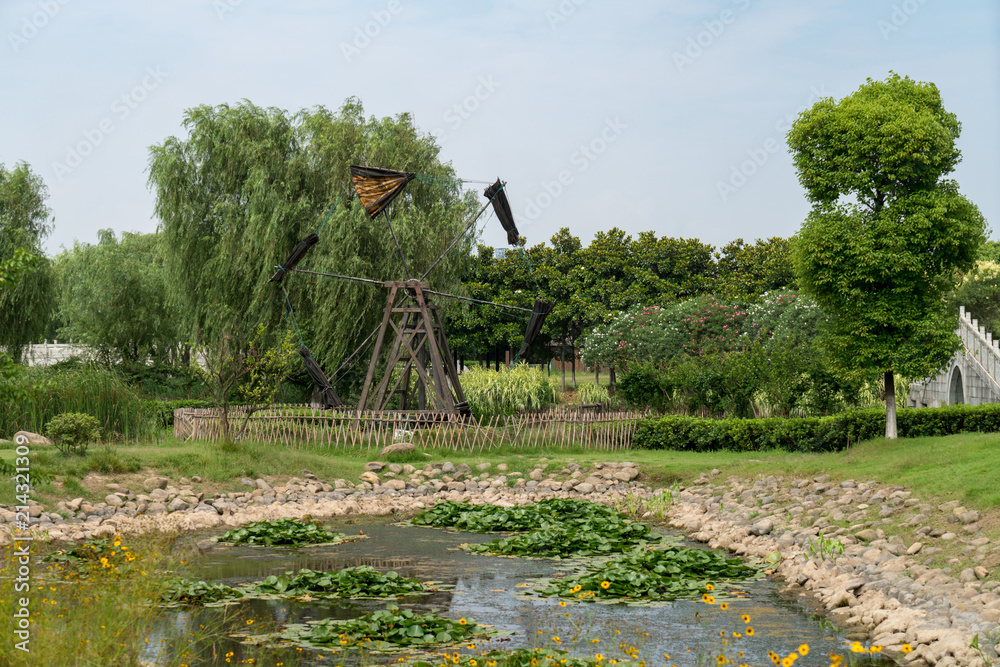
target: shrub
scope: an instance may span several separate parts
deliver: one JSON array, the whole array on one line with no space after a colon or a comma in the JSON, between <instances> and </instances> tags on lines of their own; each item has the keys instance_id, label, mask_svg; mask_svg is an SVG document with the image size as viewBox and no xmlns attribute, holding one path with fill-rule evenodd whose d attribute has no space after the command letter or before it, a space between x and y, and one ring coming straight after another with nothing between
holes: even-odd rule
<instances>
[{"instance_id":1,"label":"shrub","mask_svg":"<svg viewBox=\"0 0 1000 667\"><path fill-rule=\"evenodd\" d=\"M850 411L827 417L750 419L712 419L675 415L647 419L641 421L633 438L633 445L639 449L702 451L726 450L743 451L757 451L771 449L806 452L834 451L847 448L851 444L880 437L884 434L885 412L881 409ZM959 405L937 408L903 409L897 412L897 426L900 437L920 437L949 435L968 432L1000 432L1000 404L978 406Z\"/></svg>"},{"instance_id":2,"label":"shrub","mask_svg":"<svg viewBox=\"0 0 1000 667\"><path fill-rule=\"evenodd\" d=\"M85 454L88 444L100 440L100 429L98 420L91 415L80 413L63 413L55 417L45 425L45 432L63 455L76 454Z\"/></svg>"},{"instance_id":3,"label":"shrub","mask_svg":"<svg viewBox=\"0 0 1000 667\"><path fill-rule=\"evenodd\" d=\"M539 368L533 368L522 362L515 367L497 372L485 368L473 367L462 373L460 379L463 390L473 412L478 416L530 412L542 410L556 402L556 380L548 378Z\"/></svg>"}]
</instances>

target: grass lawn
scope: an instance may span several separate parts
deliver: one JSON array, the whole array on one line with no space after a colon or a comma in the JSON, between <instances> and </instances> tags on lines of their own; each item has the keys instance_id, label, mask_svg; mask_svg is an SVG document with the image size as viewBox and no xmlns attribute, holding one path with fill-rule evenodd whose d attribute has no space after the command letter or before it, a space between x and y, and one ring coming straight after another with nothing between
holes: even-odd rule
<instances>
[{"instance_id":1,"label":"grass lawn","mask_svg":"<svg viewBox=\"0 0 1000 667\"><path fill-rule=\"evenodd\" d=\"M983 511L1000 508L1000 485L995 484L995 471L1000 469L1000 434L962 434L948 437L868 441L842 453L804 454L773 451L740 453L730 452L701 453L633 450L606 451L575 448L530 449L505 447L487 452L437 450L415 453L403 460L419 467L428 462L453 461L474 467L480 462L506 463L512 471L526 472L540 463L556 471L569 458L584 466L600 461L630 460L639 464L649 485L667 487L676 482L683 485L715 467L725 476L773 475L803 477L827 474L836 479L875 480L885 484L905 485L926 502L942 502L955 499L972 508ZM174 480L197 475L203 478L205 490L238 490L240 478L300 476L305 468L322 478L357 480L365 462L376 459L377 452L363 449L295 448L275 444L243 443L225 448L209 442L179 442L171 437L152 445L93 446L86 457L63 457L53 450L32 452L32 471L52 477L36 489L43 498L83 496L99 501L107 491L84 482L91 478L106 482L164 475ZM13 503L13 488L8 485L0 490L0 503ZM13 460L13 450L0 451L0 460Z\"/></svg>"}]
</instances>

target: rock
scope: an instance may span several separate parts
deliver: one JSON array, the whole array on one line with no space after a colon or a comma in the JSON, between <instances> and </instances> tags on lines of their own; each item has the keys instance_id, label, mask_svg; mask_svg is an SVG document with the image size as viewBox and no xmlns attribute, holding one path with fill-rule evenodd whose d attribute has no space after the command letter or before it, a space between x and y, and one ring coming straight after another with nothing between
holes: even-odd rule
<instances>
[{"instance_id":1,"label":"rock","mask_svg":"<svg viewBox=\"0 0 1000 667\"><path fill-rule=\"evenodd\" d=\"M501 472L506 472L510 469L509 468L506 464L502 463L497 465L497 470Z\"/></svg>"},{"instance_id":2,"label":"rock","mask_svg":"<svg viewBox=\"0 0 1000 667\"><path fill-rule=\"evenodd\" d=\"M490 462L483 462L485 463L481 463L476 466L477 470L481 472L488 470L493 466Z\"/></svg>"},{"instance_id":3,"label":"rock","mask_svg":"<svg viewBox=\"0 0 1000 667\"><path fill-rule=\"evenodd\" d=\"M865 529L855 533L855 537L860 540L864 542L871 542L879 538L875 530L871 529Z\"/></svg>"},{"instance_id":4,"label":"rock","mask_svg":"<svg viewBox=\"0 0 1000 667\"><path fill-rule=\"evenodd\" d=\"M920 542L915 542L907 549L906 554L911 556L916 554L920 552L924 545Z\"/></svg>"},{"instance_id":5,"label":"rock","mask_svg":"<svg viewBox=\"0 0 1000 667\"><path fill-rule=\"evenodd\" d=\"M980 516L978 512L973 510L964 512L958 515L958 519L964 524L969 524L977 522L980 520Z\"/></svg>"},{"instance_id":6,"label":"rock","mask_svg":"<svg viewBox=\"0 0 1000 667\"><path fill-rule=\"evenodd\" d=\"M153 502L148 505L146 509L146 514L156 515L163 514L167 513L167 507L164 503L160 502Z\"/></svg>"},{"instance_id":7,"label":"rock","mask_svg":"<svg viewBox=\"0 0 1000 667\"><path fill-rule=\"evenodd\" d=\"M613 477L620 481L629 482L637 478L640 474L638 469L634 468L625 468L614 473Z\"/></svg>"},{"instance_id":8,"label":"rock","mask_svg":"<svg viewBox=\"0 0 1000 667\"><path fill-rule=\"evenodd\" d=\"M267 491L272 489L271 485L265 480L261 478L255 479L255 487L260 490Z\"/></svg>"},{"instance_id":9,"label":"rock","mask_svg":"<svg viewBox=\"0 0 1000 667\"><path fill-rule=\"evenodd\" d=\"M256 486L255 485L255 482L249 478L243 477L240 481L241 485L252 487Z\"/></svg>"},{"instance_id":10,"label":"rock","mask_svg":"<svg viewBox=\"0 0 1000 667\"><path fill-rule=\"evenodd\" d=\"M977 578L977 579L982 580L986 579L990 573L985 567L979 566L973 569L973 571Z\"/></svg>"},{"instance_id":11,"label":"rock","mask_svg":"<svg viewBox=\"0 0 1000 667\"><path fill-rule=\"evenodd\" d=\"M380 451L379 455L386 457L393 454L402 454L412 452L416 449L415 445L409 442L393 443L385 447Z\"/></svg>"},{"instance_id":12,"label":"rock","mask_svg":"<svg viewBox=\"0 0 1000 667\"><path fill-rule=\"evenodd\" d=\"M196 476L192 476L191 481L194 483L202 483L203 479L202 477L195 475Z\"/></svg>"},{"instance_id":13,"label":"rock","mask_svg":"<svg viewBox=\"0 0 1000 667\"><path fill-rule=\"evenodd\" d=\"M18 431L14 437L14 441L17 445L40 446L53 446L52 441L41 435L25 431Z\"/></svg>"},{"instance_id":14,"label":"rock","mask_svg":"<svg viewBox=\"0 0 1000 667\"><path fill-rule=\"evenodd\" d=\"M78 511L80 507L84 500L83 498L76 498L71 500L66 503L67 507L70 511L74 512Z\"/></svg>"},{"instance_id":15,"label":"rock","mask_svg":"<svg viewBox=\"0 0 1000 667\"><path fill-rule=\"evenodd\" d=\"M165 477L151 477L144 480L143 485L147 491L151 491L155 489L165 489L170 481Z\"/></svg>"},{"instance_id":16,"label":"rock","mask_svg":"<svg viewBox=\"0 0 1000 667\"><path fill-rule=\"evenodd\" d=\"M454 472L456 468L452 462L449 461L444 463L441 467L441 472L446 474Z\"/></svg>"},{"instance_id":17,"label":"rock","mask_svg":"<svg viewBox=\"0 0 1000 667\"><path fill-rule=\"evenodd\" d=\"M377 473L381 471L385 468L387 464L383 462L373 461L374 462L369 462L364 465L364 470L373 472Z\"/></svg>"},{"instance_id":18,"label":"rock","mask_svg":"<svg viewBox=\"0 0 1000 667\"><path fill-rule=\"evenodd\" d=\"M179 498L175 498L169 502L166 507L170 512L174 512L188 509L189 505L184 501Z\"/></svg>"},{"instance_id":19,"label":"rock","mask_svg":"<svg viewBox=\"0 0 1000 667\"><path fill-rule=\"evenodd\" d=\"M753 535L760 536L769 534L773 528L773 522L769 519L763 519L753 525L750 531Z\"/></svg>"},{"instance_id":20,"label":"rock","mask_svg":"<svg viewBox=\"0 0 1000 667\"><path fill-rule=\"evenodd\" d=\"M595 488L593 484L586 482L581 482L575 486L574 490L580 493L584 494L588 494L593 493Z\"/></svg>"},{"instance_id":21,"label":"rock","mask_svg":"<svg viewBox=\"0 0 1000 667\"><path fill-rule=\"evenodd\" d=\"M377 485L380 483L379 477L375 473L370 471L366 471L359 476L361 480L370 484Z\"/></svg>"},{"instance_id":22,"label":"rock","mask_svg":"<svg viewBox=\"0 0 1000 667\"><path fill-rule=\"evenodd\" d=\"M124 502L120 496L114 494L110 494L105 497L105 501L109 506L117 508L123 506Z\"/></svg>"},{"instance_id":23,"label":"rock","mask_svg":"<svg viewBox=\"0 0 1000 667\"><path fill-rule=\"evenodd\" d=\"M406 484L403 480L393 479L385 482L382 486L382 488L387 489L399 491L406 489Z\"/></svg>"},{"instance_id":24,"label":"rock","mask_svg":"<svg viewBox=\"0 0 1000 667\"><path fill-rule=\"evenodd\" d=\"M529 479L538 482L542 481L545 477L544 472L540 469L536 468L529 472Z\"/></svg>"}]
</instances>

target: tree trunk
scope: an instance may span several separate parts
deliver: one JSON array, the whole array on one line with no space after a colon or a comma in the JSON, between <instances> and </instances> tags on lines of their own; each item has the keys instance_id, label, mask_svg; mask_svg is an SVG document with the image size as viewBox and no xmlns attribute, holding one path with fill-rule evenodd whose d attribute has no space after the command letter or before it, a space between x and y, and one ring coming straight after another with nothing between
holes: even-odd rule
<instances>
[{"instance_id":1,"label":"tree trunk","mask_svg":"<svg viewBox=\"0 0 1000 667\"><path fill-rule=\"evenodd\" d=\"M571 372L572 374L572 384L575 391L578 388L577 385L575 369L576 365L576 356L575 339L573 339L571 348L572 352L572 360L571 358L572 368Z\"/></svg>"},{"instance_id":2,"label":"tree trunk","mask_svg":"<svg viewBox=\"0 0 1000 667\"><path fill-rule=\"evenodd\" d=\"M600 366L598 365L595 369L595 386L599 386L600 370Z\"/></svg>"},{"instance_id":3,"label":"tree trunk","mask_svg":"<svg viewBox=\"0 0 1000 667\"><path fill-rule=\"evenodd\" d=\"M896 405L895 396L894 376L892 370L884 374L886 410L886 422L885 439L897 439L897 434Z\"/></svg>"},{"instance_id":4,"label":"tree trunk","mask_svg":"<svg viewBox=\"0 0 1000 667\"><path fill-rule=\"evenodd\" d=\"M609 395L615 395L616 391L616 366L611 366L609 370Z\"/></svg>"},{"instance_id":5,"label":"tree trunk","mask_svg":"<svg viewBox=\"0 0 1000 667\"><path fill-rule=\"evenodd\" d=\"M562 380L561 385L563 393L566 391L566 371L565 366L566 354L566 350L565 341L561 345L561 376Z\"/></svg>"}]
</instances>

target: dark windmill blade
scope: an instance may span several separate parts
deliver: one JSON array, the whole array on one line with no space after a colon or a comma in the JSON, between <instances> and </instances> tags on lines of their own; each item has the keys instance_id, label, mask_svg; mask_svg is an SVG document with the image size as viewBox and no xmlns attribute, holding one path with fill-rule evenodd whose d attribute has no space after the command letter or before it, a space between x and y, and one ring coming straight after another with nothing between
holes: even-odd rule
<instances>
[{"instance_id":1,"label":"dark windmill blade","mask_svg":"<svg viewBox=\"0 0 1000 667\"><path fill-rule=\"evenodd\" d=\"M376 168L351 165L350 169L352 182L355 190L367 213L373 219L387 207L402 191L408 183L416 177L415 173Z\"/></svg>"},{"instance_id":2,"label":"dark windmill blade","mask_svg":"<svg viewBox=\"0 0 1000 667\"><path fill-rule=\"evenodd\" d=\"M554 302L545 301L541 299L536 299L527 325L523 344L517 354L518 358L524 359L529 351L531 346L538 336L547 316L550 314L554 306Z\"/></svg>"},{"instance_id":3,"label":"dark windmill blade","mask_svg":"<svg viewBox=\"0 0 1000 667\"><path fill-rule=\"evenodd\" d=\"M299 353L304 359L307 373L313 381L322 398L324 408L329 408L343 406L343 402L336 393L322 369L307 347L303 346L299 349Z\"/></svg>"},{"instance_id":4,"label":"dark windmill blade","mask_svg":"<svg viewBox=\"0 0 1000 667\"><path fill-rule=\"evenodd\" d=\"M281 283L288 272L292 270L301 260L310 248L318 242L319 238L318 234L314 232L310 234L300 241L283 264L279 266L277 271L269 280L269 282Z\"/></svg>"},{"instance_id":5,"label":"dark windmill blade","mask_svg":"<svg viewBox=\"0 0 1000 667\"><path fill-rule=\"evenodd\" d=\"M508 244L513 246L517 244L519 238L519 234L515 224L510 204L505 192L505 186L498 177L496 182L484 190L484 195L490 200L493 205L494 210L503 228L507 233Z\"/></svg>"}]
</instances>

